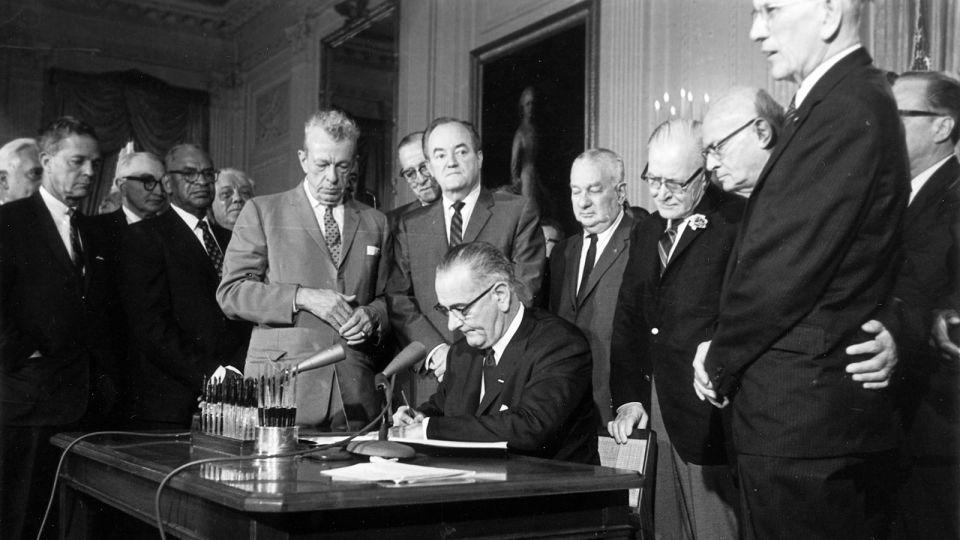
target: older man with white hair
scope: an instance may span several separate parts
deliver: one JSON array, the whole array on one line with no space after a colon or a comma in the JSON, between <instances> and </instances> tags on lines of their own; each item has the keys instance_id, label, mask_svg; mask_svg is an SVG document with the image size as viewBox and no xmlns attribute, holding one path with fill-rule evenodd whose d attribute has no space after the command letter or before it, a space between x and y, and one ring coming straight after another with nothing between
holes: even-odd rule
<instances>
[{"instance_id":1,"label":"older man with white hair","mask_svg":"<svg viewBox=\"0 0 960 540\"><path fill-rule=\"evenodd\" d=\"M28 197L37 191L41 183L43 170L39 159L39 146L35 139L29 138L19 138L5 144L0 150L0 204Z\"/></svg>"},{"instance_id":2,"label":"older man with white hair","mask_svg":"<svg viewBox=\"0 0 960 540\"><path fill-rule=\"evenodd\" d=\"M254 195L254 180L242 171L234 168L225 168L220 170L215 186L214 200L212 206L212 212L216 223L225 228L232 231L243 207Z\"/></svg>"},{"instance_id":3,"label":"older man with white hair","mask_svg":"<svg viewBox=\"0 0 960 540\"><path fill-rule=\"evenodd\" d=\"M746 538L863 538L882 534L890 507L889 468L898 439L891 394L866 388L845 370L850 360L845 348L873 336L860 326L872 318L895 330L891 295L899 257L899 231L908 196L907 158L902 127L888 82L859 42L862 0L823 0L789 1L755 0L750 38L758 42L775 78L800 84L788 110L786 126L750 197L727 270L717 326L712 341L699 348L695 361L695 391L716 405L731 404L731 424L740 482Z\"/></svg>"}]
</instances>

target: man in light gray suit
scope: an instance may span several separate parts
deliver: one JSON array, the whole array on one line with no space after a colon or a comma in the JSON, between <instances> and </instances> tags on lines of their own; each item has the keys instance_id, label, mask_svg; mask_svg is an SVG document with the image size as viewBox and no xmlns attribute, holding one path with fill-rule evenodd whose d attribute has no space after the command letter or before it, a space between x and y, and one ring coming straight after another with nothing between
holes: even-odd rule
<instances>
[{"instance_id":1,"label":"man in light gray suit","mask_svg":"<svg viewBox=\"0 0 960 540\"><path fill-rule=\"evenodd\" d=\"M535 203L527 198L505 193L489 191L481 186L481 169L483 158L479 136L472 124L457 119L442 117L434 120L424 132L423 145L431 174L440 185L442 193L439 202L406 213L398 221L395 233L394 258L387 287L387 296L392 324L405 342L421 341L429 352L426 360L417 370L415 401L425 400L437 390L437 378L443 375L448 351L458 334L448 328L446 316L433 309L437 302L434 280L436 267L448 249L461 243L484 241L494 245L514 264L516 276L526 289L522 294L527 304L539 291L545 260L544 240Z\"/></svg>"},{"instance_id":2,"label":"man in light gray suit","mask_svg":"<svg viewBox=\"0 0 960 540\"><path fill-rule=\"evenodd\" d=\"M578 326L588 338L593 356L593 397L603 427L614 418L609 384L610 372L609 360L614 311L629 253L630 232L635 222L622 208L625 197L624 165L622 159L614 152L603 148L587 150L574 160L570 174L571 200L576 219L583 228L583 232L570 237L560 243L550 261L550 310Z\"/></svg>"},{"instance_id":3,"label":"man in light gray suit","mask_svg":"<svg viewBox=\"0 0 960 540\"><path fill-rule=\"evenodd\" d=\"M242 209L225 255L223 279L216 295L226 315L258 324L252 334L245 370L247 375L255 375L271 366L286 367L330 346L343 342L348 355L345 361L302 374L297 393L297 423L330 430L359 429L376 415L377 402L373 382L375 345L389 324L383 294L387 273L388 229L386 217L380 212L354 200L343 201L348 175L355 161L359 129L354 120L338 110L321 110L306 121L304 149L297 153L306 177L295 189L279 194L254 198Z\"/></svg>"}]
</instances>

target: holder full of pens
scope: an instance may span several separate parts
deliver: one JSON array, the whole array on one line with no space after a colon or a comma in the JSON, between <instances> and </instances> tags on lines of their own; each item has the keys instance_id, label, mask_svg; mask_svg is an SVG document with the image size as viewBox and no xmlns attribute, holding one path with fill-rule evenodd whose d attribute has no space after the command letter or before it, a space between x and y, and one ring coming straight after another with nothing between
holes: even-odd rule
<instances>
[{"instance_id":1,"label":"holder full of pens","mask_svg":"<svg viewBox=\"0 0 960 540\"><path fill-rule=\"evenodd\" d=\"M267 365L258 376L242 378L234 368L226 370L219 369L209 378L204 379L197 417L194 422L193 445L231 454L247 455L253 453L264 455L280 453L297 449L298 429L296 425L296 400L298 368L278 368L273 365Z\"/></svg>"}]
</instances>

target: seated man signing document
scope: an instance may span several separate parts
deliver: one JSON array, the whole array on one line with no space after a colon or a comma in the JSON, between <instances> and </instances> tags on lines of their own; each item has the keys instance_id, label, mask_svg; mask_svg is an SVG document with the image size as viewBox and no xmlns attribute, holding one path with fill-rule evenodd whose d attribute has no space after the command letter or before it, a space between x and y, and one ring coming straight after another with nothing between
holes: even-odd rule
<instances>
[{"instance_id":1,"label":"seated man signing document","mask_svg":"<svg viewBox=\"0 0 960 540\"><path fill-rule=\"evenodd\" d=\"M511 262L492 245L482 242L458 245L448 252L436 269L437 310L446 315L450 331L459 330L465 337L451 346L446 373L435 394L417 410L401 406L394 416L394 424L402 427L402 437L484 442L507 441L509 451L536 457L599 464L591 383L592 360L588 343L576 326L546 312L524 307L516 295L517 282Z\"/></svg>"}]
</instances>

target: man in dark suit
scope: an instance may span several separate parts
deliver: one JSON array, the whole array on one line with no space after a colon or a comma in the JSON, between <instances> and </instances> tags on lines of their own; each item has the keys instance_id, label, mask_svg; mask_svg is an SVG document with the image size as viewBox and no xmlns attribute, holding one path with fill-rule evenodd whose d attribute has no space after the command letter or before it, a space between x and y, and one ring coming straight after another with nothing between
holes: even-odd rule
<instances>
[{"instance_id":1,"label":"man in dark suit","mask_svg":"<svg viewBox=\"0 0 960 540\"><path fill-rule=\"evenodd\" d=\"M437 118L424 133L424 153L428 159L431 172L443 191L440 203L421 208L402 216L395 231L394 258L387 286L387 299L392 325L406 342L419 341L429 349L427 360L417 368L417 392L421 399L431 395L436 388L437 378L442 378L447 352L458 334L447 328L447 319L430 309L437 301L434 283L435 268L448 249L463 242L484 241L494 245L515 264L518 280L525 288L520 297L529 302L538 293L545 260L544 243L536 208L530 199L510 194L490 191L481 187L482 153L478 134L471 124L452 118Z\"/></svg>"},{"instance_id":2,"label":"man in dark suit","mask_svg":"<svg viewBox=\"0 0 960 540\"><path fill-rule=\"evenodd\" d=\"M289 367L321 350L343 343L347 358L338 364L303 373L297 387L297 423L334 431L359 430L378 413L374 383L377 340L388 328L384 289L387 272L389 232L385 215L358 201L344 199L349 172L355 163L359 128L354 120L339 110L320 110L306 122L304 148L298 154L305 176L303 182L287 192L250 200L238 218L227 253L224 277L216 296L228 316L256 323L251 339L245 372L253 376L277 366Z\"/></svg>"},{"instance_id":3,"label":"man in dark suit","mask_svg":"<svg viewBox=\"0 0 960 540\"><path fill-rule=\"evenodd\" d=\"M423 151L423 132L413 132L402 138L398 146L398 162L400 169L399 175L407 184L414 196L415 200L392 210L386 213L390 226L390 230L394 231L401 216L415 209L431 204L440 198L441 190L439 185L430 172L428 163Z\"/></svg>"},{"instance_id":4,"label":"man in dark suit","mask_svg":"<svg viewBox=\"0 0 960 540\"><path fill-rule=\"evenodd\" d=\"M206 212L212 202L216 173L207 154L195 145L183 144L170 149L165 157L166 173L163 178L163 186L172 208L156 217L128 226L123 237L121 251L121 291L135 362L130 366L133 424L142 429L181 429L189 427L203 376L209 376L220 365L241 366L249 337L249 325L228 320L216 302L215 294L220 278L223 252L230 239L230 232L207 221Z\"/></svg>"},{"instance_id":5,"label":"man in dark suit","mask_svg":"<svg viewBox=\"0 0 960 540\"><path fill-rule=\"evenodd\" d=\"M844 370L850 359L844 348L871 337L859 327L865 320L876 319L894 330L896 321L887 313L897 266L900 224L907 197L907 162L902 129L888 83L859 43L858 28L862 6L859 0L797 2L775 6L756 0L751 38L760 42L774 77L801 83L787 115L787 124L750 197L727 270L717 329L710 344L697 349L694 384L698 392L719 406L731 402L732 428L741 488L745 533L748 538L769 538L787 534L803 537L857 537L884 533L876 526L886 521L889 505L888 467L897 438L890 393L864 388Z\"/></svg>"},{"instance_id":6,"label":"man in dark suit","mask_svg":"<svg viewBox=\"0 0 960 540\"><path fill-rule=\"evenodd\" d=\"M118 160L115 178L115 183L121 195L121 208L113 213L123 217L126 224L132 224L144 219L152 218L167 209L167 197L163 189L162 180L165 171L163 162L154 154L147 152L136 152L123 155Z\"/></svg>"},{"instance_id":7,"label":"man in dark suit","mask_svg":"<svg viewBox=\"0 0 960 540\"><path fill-rule=\"evenodd\" d=\"M570 174L571 199L575 216L584 231L561 242L550 260L550 308L552 312L577 325L584 333L590 343L593 360L593 395L601 428L613 419L610 391L610 374L609 355L614 316L611 306L615 305L628 255L630 234L635 222L624 210L622 204L625 197L624 167L621 158L615 153L606 149L590 149L578 156L573 163Z\"/></svg>"},{"instance_id":8,"label":"man in dark suit","mask_svg":"<svg viewBox=\"0 0 960 540\"><path fill-rule=\"evenodd\" d=\"M957 248L951 229L960 219L960 164L954 152L960 133L960 82L939 72L909 72L900 76L892 87L904 126L910 163L911 192L904 220L903 247L912 272L906 279L914 279L912 290L920 294L904 299L916 325L915 332L919 338L903 361L901 389L905 402L906 452L911 465L899 500L903 538L960 538L960 381L960 369L956 360L944 359L928 339L932 313L951 292L951 283L958 278L950 256Z\"/></svg>"},{"instance_id":9,"label":"man in dark suit","mask_svg":"<svg viewBox=\"0 0 960 540\"><path fill-rule=\"evenodd\" d=\"M689 382L694 373L690 361L699 343L710 338L718 315L721 283L745 202L741 197L725 194L707 180L703 166L699 123L674 119L659 126L651 135L648 148L649 162L643 177L659 211L636 227L629 241L629 260L624 271L613 323L609 382L617 417L607 428L617 441L624 444L634 427L646 427L648 419L658 435L657 487L654 512L658 532L669 538L738 538L738 496L729 464L719 410L698 399Z\"/></svg>"},{"instance_id":10,"label":"man in dark suit","mask_svg":"<svg viewBox=\"0 0 960 540\"><path fill-rule=\"evenodd\" d=\"M116 392L110 381L99 378L97 365L109 367L119 361L120 345L115 336L117 306L109 258L112 253L76 207L88 195L100 163L98 141L92 127L73 118L63 117L50 124L42 135L40 159L43 169L41 188L29 197L0 206L0 537L14 539L35 537L43 514L59 453L47 440L56 432L99 427L96 403L105 403L106 392Z\"/></svg>"},{"instance_id":11,"label":"man in dark suit","mask_svg":"<svg viewBox=\"0 0 960 540\"><path fill-rule=\"evenodd\" d=\"M435 394L416 411L402 405L394 416L394 424L403 426L400 435L407 437L467 441L506 441L509 451L544 458L598 464L595 414L590 385L591 362L589 344L575 326L549 313L523 306L517 293L518 284L513 265L499 250L486 242L473 242L455 247L446 254L436 270L437 311L445 314L450 329L462 332L463 338L451 345L446 373Z\"/></svg>"}]
</instances>

